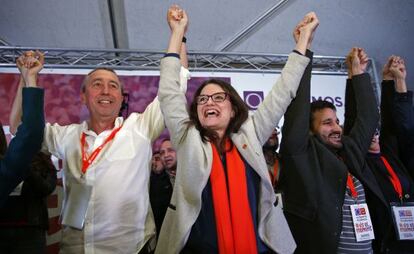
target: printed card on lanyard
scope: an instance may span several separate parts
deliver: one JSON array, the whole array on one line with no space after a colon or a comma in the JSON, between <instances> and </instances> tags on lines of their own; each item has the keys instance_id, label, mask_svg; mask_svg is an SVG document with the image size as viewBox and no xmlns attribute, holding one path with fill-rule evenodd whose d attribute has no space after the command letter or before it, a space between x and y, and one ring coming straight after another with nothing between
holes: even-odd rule
<instances>
[{"instance_id":1,"label":"printed card on lanyard","mask_svg":"<svg viewBox=\"0 0 414 254\"><path fill-rule=\"evenodd\" d=\"M364 203L360 204L350 205L350 208L357 242L365 241L367 240L371 240L375 238L374 234L373 227L369 212L368 207L366 203Z\"/></svg>"},{"instance_id":2,"label":"printed card on lanyard","mask_svg":"<svg viewBox=\"0 0 414 254\"><path fill-rule=\"evenodd\" d=\"M70 189L68 193L68 197L63 209L62 222L63 225L69 226L80 230L84 227L84 223L88 207L88 206L92 191L92 186L87 185L82 183L72 183Z\"/></svg>"},{"instance_id":3,"label":"printed card on lanyard","mask_svg":"<svg viewBox=\"0 0 414 254\"><path fill-rule=\"evenodd\" d=\"M394 226L396 230L397 238L397 239L402 240L414 240L414 203L410 202L401 204L397 203L391 203L391 207L392 211Z\"/></svg>"}]
</instances>

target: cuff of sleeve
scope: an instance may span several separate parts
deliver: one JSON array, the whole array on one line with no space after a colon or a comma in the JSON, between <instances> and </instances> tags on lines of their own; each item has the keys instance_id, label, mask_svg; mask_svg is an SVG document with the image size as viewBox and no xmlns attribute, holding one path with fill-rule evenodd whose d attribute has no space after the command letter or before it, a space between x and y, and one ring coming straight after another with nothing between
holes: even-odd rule
<instances>
[{"instance_id":1,"label":"cuff of sleeve","mask_svg":"<svg viewBox=\"0 0 414 254\"><path fill-rule=\"evenodd\" d=\"M394 85L394 80L382 80L382 83L385 85L391 85L389 86Z\"/></svg>"},{"instance_id":2,"label":"cuff of sleeve","mask_svg":"<svg viewBox=\"0 0 414 254\"><path fill-rule=\"evenodd\" d=\"M293 52L303 56L304 55L300 52L296 50L293 50Z\"/></svg>"},{"instance_id":3,"label":"cuff of sleeve","mask_svg":"<svg viewBox=\"0 0 414 254\"><path fill-rule=\"evenodd\" d=\"M182 66L181 65L180 73L180 77L181 77L185 80L189 80L191 79L191 75L190 71L186 68Z\"/></svg>"},{"instance_id":4,"label":"cuff of sleeve","mask_svg":"<svg viewBox=\"0 0 414 254\"><path fill-rule=\"evenodd\" d=\"M313 57L313 52L311 50L307 49L305 55L304 55L300 52L296 50L293 50L293 52L303 56L305 56L312 59Z\"/></svg>"},{"instance_id":5,"label":"cuff of sleeve","mask_svg":"<svg viewBox=\"0 0 414 254\"><path fill-rule=\"evenodd\" d=\"M313 59L313 54L314 54L311 50L307 49L306 52L306 56L311 59Z\"/></svg>"},{"instance_id":6,"label":"cuff of sleeve","mask_svg":"<svg viewBox=\"0 0 414 254\"><path fill-rule=\"evenodd\" d=\"M180 59L180 58L179 54L175 53L166 53L164 56L164 58L169 57L175 57L179 59Z\"/></svg>"},{"instance_id":7,"label":"cuff of sleeve","mask_svg":"<svg viewBox=\"0 0 414 254\"><path fill-rule=\"evenodd\" d=\"M365 73L357 74L352 76L351 80L357 79L368 78L370 77L369 74L364 72Z\"/></svg>"},{"instance_id":8,"label":"cuff of sleeve","mask_svg":"<svg viewBox=\"0 0 414 254\"><path fill-rule=\"evenodd\" d=\"M35 94L35 96L43 96L44 92L43 88L37 87L24 87L22 91L24 97L29 96L31 96L28 94ZM29 95L26 95L27 94Z\"/></svg>"},{"instance_id":9,"label":"cuff of sleeve","mask_svg":"<svg viewBox=\"0 0 414 254\"><path fill-rule=\"evenodd\" d=\"M397 92L395 93L396 97L395 97L397 101L402 102L411 102L413 97L413 93L412 91L408 91L405 93L399 93Z\"/></svg>"}]
</instances>

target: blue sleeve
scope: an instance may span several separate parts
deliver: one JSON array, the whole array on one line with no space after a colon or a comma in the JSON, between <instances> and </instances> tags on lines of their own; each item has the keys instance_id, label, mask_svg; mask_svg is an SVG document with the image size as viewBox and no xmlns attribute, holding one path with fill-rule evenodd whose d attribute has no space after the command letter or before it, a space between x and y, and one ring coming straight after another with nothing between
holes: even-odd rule
<instances>
[{"instance_id":1,"label":"blue sleeve","mask_svg":"<svg viewBox=\"0 0 414 254\"><path fill-rule=\"evenodd\" d=\"M7 198L9 194L24 178L29 168L30 163L33 157L40 149L43 138L44 125L43 102L43 90L38 88L23 88L23 110L22 123L18 128L15 138L12 139L3 159L0 163L0 207Z\"/></svg>"}]
</instances>

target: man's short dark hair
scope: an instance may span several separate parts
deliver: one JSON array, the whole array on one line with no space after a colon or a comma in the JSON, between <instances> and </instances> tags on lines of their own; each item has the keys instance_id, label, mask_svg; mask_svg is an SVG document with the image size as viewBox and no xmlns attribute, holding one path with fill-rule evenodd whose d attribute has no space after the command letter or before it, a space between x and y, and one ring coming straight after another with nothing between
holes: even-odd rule
<instances>
[{"instance_id":1,"label":"man's short dark hair","mask_svg":"<svg viewBox=\"0 0 414 254\"><path fill-rule=\"evenodd\" d=\"M117 76L118 76L114 69L107 67L97 67L88 73L85 77L81 85L81 92L85 92L86 86L89 78L91 74L92 74L97 71L102 70L106 71L111 72ZM120 82L120 86L122 94L124 92L124 88L122 82Z\"/></svg>"},{"instance_id":2,"label":"man's short dark hair","mask_svg":"<svg viewBox=\"0 0 414 254\"><path fill-rule=\"evenodd\" d=\"M331 109L336 112L336 108L334 104L328 101L322 100L316 100L311 103L310 112L310 126L312 129L314 119L314 115L315 113L324 109L327 108Z\"/></svg>"}]
</instances>

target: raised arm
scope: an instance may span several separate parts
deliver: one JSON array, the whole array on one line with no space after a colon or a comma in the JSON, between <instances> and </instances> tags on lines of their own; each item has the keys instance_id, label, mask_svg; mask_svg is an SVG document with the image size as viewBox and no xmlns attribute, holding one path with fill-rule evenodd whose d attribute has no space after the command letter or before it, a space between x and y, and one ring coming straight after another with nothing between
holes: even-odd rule
<instances>
[{"instance_id":1,"label":"raised arm","mask_svg":"<svg viewBox=\"0 0 414 254\"><path fill-rule=\"evenodd\" d=\"M25 177L31 161L34 155L39 151L43 137L44 124L43 103L43 90L36 88L23 88L22 92L23 98L22 97L23 106L22 123L18 128L16 135L11 141L4 157L0 163L0 207L8 195Z\"/></svg>"},{"instance_id":2,"label":"raised arm","mask_svg":"<svg viewBox=\"0 0 414 254\"><path fill-rule=\"evenodd\" d=\"M184 33L181 45L180 52L180 58L181 64L184 68L188 69L188 60L187 51L186 40L187 40ZM185 34L186 32L187 28L186 27ZM188 28L188 25L187 26Z\"/></svg>"},{"instance_id":3,"label":"raised arm","mask_svg":"<svg viewBox=\"0 0 414 254\"><path fill-rule=\"evenodd\" d=\"M390 68L392 64L395 59L395 56L391 56L386 63L383 68L383 80L381 86L381 137L380 142L389 144L387 145L392 147L395 143L395 139L397 136L396 127L393 123L392 111L394 102L395 90L394 75L391 73ZM393 148L398 149L397 146Z\"/></svg>"},{"instance_id":4,"label":"raised arm","mask_svg":"<svg viewBox=\"0 0 414 254\"><path fill-rule=\"evenodd\" d=\"M17 128L20 124L21 123L22 109L22 90L25 86L25 84L24 80L21 75L20 77L18 87L16 93L10 113L9 120L10 128L10 132L14 135L16 134Z\"/></svg>"},{"instance_id":5,"label":"raised arm","mask_svg":"<svg viewBox=\"0 0 414 254\"><path fill-rule=\"evenodd\" d=\"M17 129L21 122L22 112L22 91L23 87L37 87L37 78L38 74L43 67L44 61L44 56L42 52L36 51L37 52L30 51L26 51L16 60L16 65L21 73L17 92L13 103L9 118L10 124L10 132L15 135Z\"/></svg>"},{"instance_id":6,"label":"raised arm","mask_svg":"<svg viewBox=\"0 0 414 254\"><path fill-rule=\"evenodd\" d=\"M367 152L376 128L379 122L379 112L378 107L372 85L371 84L369 74L365 73L364 72L368 63L368 57L362 48L352 48L350 55L350 62L352 65L352 80L351 80L354 93L356 107L357 111L355 121L349 133L349 135L359 146L362 152Z\"/></svg>"},{"instance_id":7,"label":"raised arm","mask_svg":"<svg viewBox=\"0 0 414 254\"><path fill-rule=\"evenodd\" d=\"M352 83L352 79L354 75L358 75L364 73L366 69L368 61L368 57L364 51L360 48L352 48L348 55L347 54L346 62L348 73L348 78L346 82L345 99L345 105L344 134L348 135L355 123L357 115L357 110L355 98L355 94L354 89ZM356 60L360 60L360 63L356 62Z\"/></svg>"},{"instance_id":8,"label":"raised arm","mask_svg":"<svg viewBox=\"0 0 414 254\"><path fill-rule=\"evenodd\" d=\"M315 30L314 29L307 44L306 56L310 58L303 75L300 81L296 96L290 104L284 116L285 118L282 130L281 154L291 154L303 152L305 150L308 139L309 128L310 98L310 88L312 65L313 52L310 51L311 44L313 36ZM304 27L309 23L309 18L305 17L295 28L293 35L296 42L299 42L300 36L299 36Z\"/></svg>"},{"instance_id":9,"label":"raised arm","mask_svg":"<svg viewBox=\"0 0 414 254\"><path fill-rule=\"evenodd\" d=\"M350 78L349 77L346 81L345 100L344 124L344 126L343 131L344 135L348 135L354 124L356 117L357 110L356 107L355 97L353 89L352 82Z\"/></svg>"},{"instance_id":10,"label":"raised arm","mask_svg":"<svg viewBox=\"0 0 414 254\"><path fill-rule=\"evenodd\" d=\"M413 157L414 149L414 119L413 96L412 92L407 90L406 81L406 70L404 60L401 58L397 58L393 63L390 69L394 77L395 87L396 91L394 95L392 114L393 118L393 123L397 132L402 161L414 176L414 161Z\"/></svg>"},{"instance_id":11,"label":"raised arm","mask_svg":"<svg viewBox=\"0 0 414 254\"><path fill-rule=\"evenodd\" d=\"M167 127L170 133L173 144L176 145L182 136L186 128L189 118L187 110L187 102L184 91L180 87L180 79L179 74L181 66L179 57L179 53L182 48L182 39L187 28L188 18L184 10L182 10L177 6L175 5L169 8L167 16L167 20L171 30L167 54L161 61L161 69L160 84L158 94Z\"/></svg>"},{"instance_id":12,"label":"raised arm","mask_svg":"<svg viewBox=\"0 0 414 254\"><path fill-rule=\"evenodd\" d=\"M393 76L394 77L395 85L396 92L401 93L405 93L407 92L406 79L406 69L404 60L400 57L398 56L394 56L390 67L389 69Z\"/></svg>"},{"instance_id":13,"label":"raised arm","mask_svg":"<svg viewBox=\"0 0 414 254\"><path fill-rule=\"evenodd\" d=\"M181 92L185 93L187 89L187 82L189 78L189 72L187 69L188 65L186 44L183 41L183 37L187 29L185 26L178 36L175 30L176 26L169 21L168 23L170 27L172 36L171 40L171 53L176 53L175 57L181 59L181 64L178 72L179 74L179 83L178 87ZM152 103L147 107L143 115L144 118L149 119L146 121L140 121L142 122L149 123L148 130L149 135L153 141L160 135L162 131L165 127L164 121L167 121L164 117L165 114L160 114L160 103L161 97L156 97ZM178 6L175 5L170 8L167 16L167 20L173 20L175 21L181 19L183 15Z\"/></svg>"}]
</instances>

